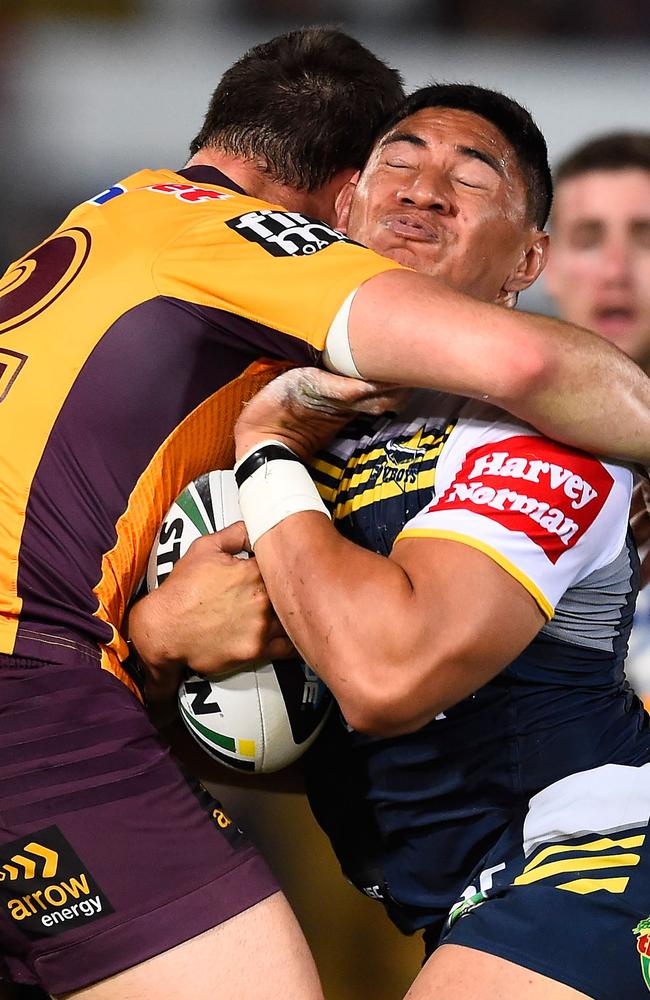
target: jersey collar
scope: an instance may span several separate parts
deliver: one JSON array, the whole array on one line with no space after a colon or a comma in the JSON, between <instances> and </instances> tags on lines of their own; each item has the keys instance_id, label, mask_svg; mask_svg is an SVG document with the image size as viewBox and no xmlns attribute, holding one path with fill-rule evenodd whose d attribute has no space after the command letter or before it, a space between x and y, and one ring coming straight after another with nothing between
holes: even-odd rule
<instances>
[{"instance_id":1,"label":"jersey collar","mask_svg":"<svg viewBox=\"0 0 650 1000\"><path fill-rule=\"evenodd\" d=\"M186 179L199 184L209 184L225 188L239 194L246 195L246 192L226 175L216 168L208 165L196 165L176 171L178 174Z\"/></svg>"}]
</instances>

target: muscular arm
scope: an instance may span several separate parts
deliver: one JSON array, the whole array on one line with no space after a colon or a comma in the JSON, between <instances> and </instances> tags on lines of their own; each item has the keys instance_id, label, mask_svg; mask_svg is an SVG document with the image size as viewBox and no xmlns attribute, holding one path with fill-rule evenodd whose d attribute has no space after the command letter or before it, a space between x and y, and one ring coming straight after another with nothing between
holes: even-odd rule
<instances>
[{"instance_id":1,"label":"muscular arm","mask_svg":"<svg viewBox=\"0 0 650 1000\"><path fill-rule=\"evenodd\" d=\"M460 543L438 538L401 539L388 558L366 551L341 536L324 512L303 509L254 535L257 562L278 617L301 654L331 688L351 725L358 730L390 736L414 730L488 681L526 647L543 624L543 616L525 588L484 553ZM266 387L246 408L235 427L238 458L269 437L287 443L303 458L326 440L340 419L337 408L375 403L375 396L365 384L310 370L293 370ZM263 491L257 496L266 510L275 506L269 488L271 473L267 472L258 480ZM254 511L239 492L244 516Z\"/></svg>"},{"instance_id":2,"label":"muscular arm","mask_svg":"<svg viewBox=\"0 0 650 1000\"><path fill-rule=\"evenodd\" d=\"M332 690L349 724L359 731L390 737L415 730L479 688L513 660L530 642L545 622L541 612L525 588L483 553L458 542L429 538L399 540L389 559L366 551L342 537L323 514L306 511L283 521L259 538L255 554L276 612L301 654Z\"/></svg>"},{"instance_id":3,"label":"muscular arm","mask_svg":"<svg viewBox=\"0 0 650 1000\"><path fill-rule=\"evenodd\" d=\"M448 289L430 277L396 269L369 279L358 291L353 301L348 328L353 360L364 378L431 387L478 398L483 396L557 440L597 453L647 464L650 459L650 379L617 348L586 330L553 319L514 311L478 301Z\"/></svg>"}]
</instances>

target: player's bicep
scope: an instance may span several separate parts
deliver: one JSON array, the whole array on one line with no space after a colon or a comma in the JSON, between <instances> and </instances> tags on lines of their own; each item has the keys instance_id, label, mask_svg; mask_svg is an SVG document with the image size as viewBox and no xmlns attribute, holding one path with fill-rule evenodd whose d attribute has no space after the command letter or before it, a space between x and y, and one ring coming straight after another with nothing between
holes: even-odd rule
<instances>
[{"instance_id":1,"label":"player's bicep","mask_svg":"<svg viewBox=\"0 0 650 1000\"><path fill-rule=\"evenodd\" d=\"M535 636L566 591L615 558L625 539L630 487L629 472L520 429L501 424L487 408L477 413L476 406L454 429L436 470L436 490L431 502L405 525L393 551L412 581L423 623L427 599L435 600L442 630L436 635L437 623L429 623L430 639L438 644L431 669L444 679L448 704L484 683L515 659ZM452 676L469 673L469 688L460 689Z\"/></svg>"},{"instance_id":2,"label":"player's bicep","mask_svg":"<svg viewBox=\"0 0 650 1000\"><path fill-rule=\"evenodd\" d=\"M419 624L416 653L423 675L430 674L424 687L447 708L482 686L514 660L529 644L544 625L546 619L536 599L520 580L482 550L464 542L434 537L402 538L397 542L391 555L409 577L413 590L414 618Z\"/></svg>"}]
</instances>

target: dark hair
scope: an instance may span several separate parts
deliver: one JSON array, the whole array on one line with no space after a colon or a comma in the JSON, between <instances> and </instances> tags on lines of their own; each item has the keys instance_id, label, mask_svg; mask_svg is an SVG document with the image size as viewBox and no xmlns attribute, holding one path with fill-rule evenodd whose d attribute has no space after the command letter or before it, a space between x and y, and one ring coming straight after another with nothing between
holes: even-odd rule
<instances>
[{"instance_id":1,"label":"dark hair","mask_svg":"<svg viewBox=\"0 0 650 1000\"><path fill-rule=\"evenodd\" d=\"M433 84L419 89L409 96L389 122L384 131L388 131L405 118L431 106L469 111L491 122L503 135L514 151L526 186L527 212L529 219L541 229L546 223L550 210L552 198L552 180L545 139L527 109L502 93L471 84Z\"/></svg>"},{"instance_id":2,"label":"dark hair","mask_svg":"<svg viewBox=\"0 0 650 1000\"><path fill-rule=\"evenodd\" d=\"M203 127L190 146L192 156L205 145L228 153L262 161L266 172L277 181L305 191L318 190L341 169L363 167L371 147L384 122L404 98L401 77L356 40L335 28L317 27L288 32L249 50L225 73L212 97Z\"/></svg>"},{"instance_id":3,"label":"dark hair","mask_svg":"<svg viewBox=\"0 0 650 1000\"><path fill-rule=\"evenodd\" d=\"M650 132L621 132L602 135L590 140L579 147L561 161L554 172L556 183L571 177L595 170L620 170L628 168L639 168L650 171Z\"/></svg>"}]
</instances>

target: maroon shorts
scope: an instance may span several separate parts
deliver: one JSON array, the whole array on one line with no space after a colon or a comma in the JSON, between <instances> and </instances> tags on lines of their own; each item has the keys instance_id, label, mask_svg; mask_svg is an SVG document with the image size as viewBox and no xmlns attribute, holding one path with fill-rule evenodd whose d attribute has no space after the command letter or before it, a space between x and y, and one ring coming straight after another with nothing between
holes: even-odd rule
<instances>
[{"instance_id":1,"label":"maroon shorts","mask_svg":"<svg viewBox=\"0 0 650 1000\"><path fill-rule=\"evenodd\" d=\"M208 930L274 893L279 888L263 860L214 799L197 783L188 779L162 744L138 702L120 682L80 654L78 666L63 666L2 658L0 666L0 978L41 986L53 995L73 991L128 968Z\"/></svg>"}]
</instances>

